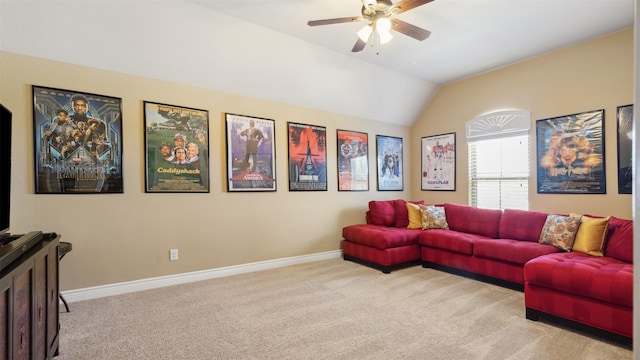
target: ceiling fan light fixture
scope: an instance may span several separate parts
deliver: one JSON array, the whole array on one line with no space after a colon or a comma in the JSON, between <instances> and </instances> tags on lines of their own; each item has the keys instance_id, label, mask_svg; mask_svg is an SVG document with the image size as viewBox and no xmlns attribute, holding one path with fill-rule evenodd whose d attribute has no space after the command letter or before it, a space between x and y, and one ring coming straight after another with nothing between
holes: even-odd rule
<instances>
[{"instance_id":1,"label":"ceiling fan light fixture","mask_svg":"<svg viewBox=\"0 0 640 360\"><path fill-rule=\"evenodd\" d=\"M364 42L367 43L373 31L373 28L369 25L367 25L357 32L358 37Z\"/></svg>"},{"instance_id":2,"label":"ceiling fan light fixture","mask_svg":"<svg viewBox=\"0 0 640 360\"><path fill-rule=\"evenodd\" d=\"M380 44L384 44L390 41L393 37L390 32L391 28L391 21L387 18L381 18L376 21L376 30L378 34L380 42Z\"/></svg>"},{"instance_id":3,"label":"ceiling fan light fixture","mask_svg":"<svg viewBox=\"0 0 640 360\"><path fill-rule=\"evenodd\" d=\"M378 33L380 44L384 44L390 41L394 37L388 32L382 32L378 31Z\"/></svg>"}]
</instances>

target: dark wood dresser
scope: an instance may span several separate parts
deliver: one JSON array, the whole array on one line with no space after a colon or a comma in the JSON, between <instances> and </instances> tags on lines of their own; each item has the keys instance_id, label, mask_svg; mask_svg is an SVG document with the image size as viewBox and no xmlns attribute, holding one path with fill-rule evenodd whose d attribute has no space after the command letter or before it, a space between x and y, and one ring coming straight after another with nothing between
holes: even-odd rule
<instances>
[{"instance_id":1,"label":"dark wood dresser","mask_svg":"<svg viewBox=\"0 0 640 360\"><path fill-rule=\"evenodd\" d=\"M50 359L58 354L59 334L59 304L58 249L60 236L54 233L44 233L36 231L14 237L0 248L0 360L31 360Z\"/></svg>"}]
</instances>

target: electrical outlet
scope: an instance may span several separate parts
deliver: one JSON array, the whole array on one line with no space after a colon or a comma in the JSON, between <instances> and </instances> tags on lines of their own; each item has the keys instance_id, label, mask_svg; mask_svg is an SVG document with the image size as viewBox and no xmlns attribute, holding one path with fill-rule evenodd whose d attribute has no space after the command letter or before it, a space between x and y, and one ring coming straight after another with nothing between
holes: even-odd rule
<instances>
[{"instance_id":1,"label":"electrical outlet","mask_svg":"<svg viewBox=\"0 0 640 360\"><path fill-rule=\"evenodd\" d=\"M170 260L173 261L178 260L179 256L178 253L178 249L170 249Z\"/></svg>"}]
</instances>

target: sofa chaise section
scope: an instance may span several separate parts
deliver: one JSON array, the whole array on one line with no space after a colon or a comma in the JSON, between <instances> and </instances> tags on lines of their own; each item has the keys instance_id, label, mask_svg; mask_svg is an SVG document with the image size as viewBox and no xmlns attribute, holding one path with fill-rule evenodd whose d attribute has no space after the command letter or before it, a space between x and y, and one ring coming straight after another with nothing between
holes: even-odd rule
<instances>
[{"instance_id":1,"label":"sofa chaise section","mask_svg":"<svg viewBox=\"0 0 640 360\"><path fill-rule=\"evenodd\" d=\"M603 256L594 256L579 252L563 252L540 257L527 262L524 268L526 317L531 320L537 320L542 315L549 315L581 324L620 336L622 341L630 344L632 339L633 313L633 221L611 217Z\"/></svg>"}]
</instances>

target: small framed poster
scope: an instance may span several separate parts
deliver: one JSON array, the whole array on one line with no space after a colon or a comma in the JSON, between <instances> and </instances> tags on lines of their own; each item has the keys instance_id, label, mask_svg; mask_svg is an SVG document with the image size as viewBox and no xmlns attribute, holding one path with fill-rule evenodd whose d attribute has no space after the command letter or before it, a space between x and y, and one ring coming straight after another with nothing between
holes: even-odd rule
<instances>
[{"instance_id":1,"label":"small framed poster","mask_svg":"<svg viewBox=\"0 0 640 360\"><path fill-rule=\"evenodd\" d=\"M377 159L377 177L378 191L403 191L403 139L396 137L376 135Z\"/></svg>"},{"instance_id":2,"label":"small framed poster","mask_svg":"<svg viewBox=\"0 0 640 360\"><path fill-rule=\"evenodd\" d=\"M204 193L209 192L209 145L208 138L209 118L208 111L185 107L144 101L145 154L146 172L146 193L155 193L171 192L182 193Z\"/></svg>"},{"instance_id":3,"label":"small framed poster","mask_svg":"<svg viewBox=\"0 0 640 360\"><path fill-rule=\"evenodd\" d=\"M275 156L275 120L225 113L226 124L228 192L250 191L254 192L267 191L276 191Z\"/></svg>"},{"instance_id":4,"label":"small framed poster","mask_svg":"<svg viewBox=\"0 0 640 360\"><path fill-rule=\"evenodd\" d=\"M368 134L361 132L342 130L337 130L338 170L338 191L369 191L369 179Z\"/></svg>"},{"instance_id":5,"label":"small framed poster","mask_svg":"<svg viewBox=\"0 0 640 360\"><path fill-rule=\"evenodd\" d=\"M326 128L322 126L309 125L289 122L288 127L289 191L327 191L326 143Z\"/></svg>"},{"instance_id":6,"label":"small framed poster","mask_svg":"<svg viewBox=\"0 0 640 360\"><path fill-rule=\"evenodd\" d=\"M440 135L422 137L421 142L421 158L422 167L421 176L422 190L456 191L456 140L455 133L449 133Z\"/></svg>"}]
</instances>

